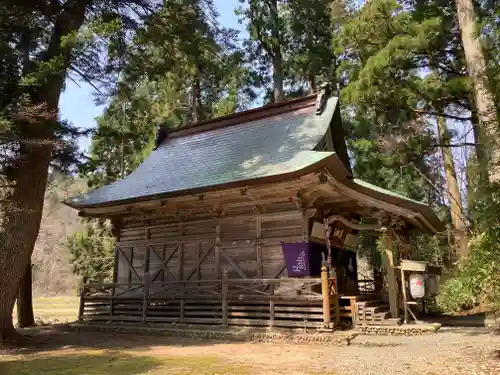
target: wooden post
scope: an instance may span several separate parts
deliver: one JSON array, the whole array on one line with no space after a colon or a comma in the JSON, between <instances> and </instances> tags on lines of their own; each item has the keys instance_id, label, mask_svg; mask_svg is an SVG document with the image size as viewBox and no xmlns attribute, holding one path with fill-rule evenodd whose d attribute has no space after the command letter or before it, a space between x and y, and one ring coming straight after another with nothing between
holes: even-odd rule
<instances>
[{"instance_id":1,"label":"wooden post","mask_svg":"<svg viewBox=\"0 0 500 375\"><path fill-rule=\"evenodd\" d=\"M182 281L184 277L184 241L183 243L184 237L183 239L184 233L184 226L182 222L180 222L179 225L179 236L180 242L178 243L179 249L177 269L177 279L178 281ZM164 280L165 273L163 270L163 282ZM165 253L164 251L163 260L165 260Z\"/></svg>"},{"instance_id":2,"label":"wooden post","mask_svg":"<svg viewBox=\"0 0 500 375\"><path fill-rule=\"evenodd\" d=\"M84 311L84 306L85 300L84 302L85 288L85 281L86 280L82 279L80 285L80 297L78 315L78 321L80 321L83 319Z\"/></svg>"},{"instance_id":3,"label":"wooden post","mask_svg":"<svg viewBox=\"0 0 500 375\"><path fill-rule=\"evenodd\" d=\"M256 263L257 271L257 278L262 278L263 276L263 270L262 247L262 216L260 206L257 210L256 219L256 259L257 265Z\"/></svg>"},{"instance_id":4,"label":"wooden post","mask_svg":"<svg viewBox=\"0 0 500 375\"><path fill-rule=\"evenodd\" d=\"M146 322L148 310L149 300L150 280L150 276L148 272L147 274L145 274L143 278L144 280L143 289L144 287L143 296L142 317L142 323Z\"/></svg>"},{"instance_id":5,"label":"wooden post","mask_svg":"<svg viewBox=\"0 0 500 375\"><path fill-rule=\"evenodd\" d=\"M180 301L180 317L179 321L180 323L184 323L184 317L185 305L185 301L186 300L182 299Z\"/></svg>"},{"instance_id":6,"label":"wooden post","mask_svg":"<svg viewBox=\"0 0 500 375\"><path fill-rule=\"evenodd\" d=\"M229 325L228 324L228 299L227 301L228 295L228 275L227 270L224 270L222 274L222 290L221 288L222 294L222 324L225 326Z\"/></svg>"},{"instance_id":7,"label":"wooden post","mask_svg":"<svg viewBox=\"0 0 500 375\"><path fill-rule=\"evenodd\" d=\"M270 320L269 324L272 328L274 326L275 314L275 307L274 294L275 284L271 284L270 287L270 300L269 304L270 314Z\"/></svg>"},{"instance_id":8,"label":"wooden post","mask_svg":"<svg viewBox=\"0 0 500 375\"><path fill-rule=\"evenodd\" d=\"M350 308L352 319L352 323L351 327L354 328L356 327L357 321L358 320L357 317L358 314L357 309L356 299L354 298L350 298Z\"/></svg>"},{"instance_id":9,"label":"wooden post","mask_svg":"<svg viewBox=\"0 0 500 375\"><path fill-rule=\"evenodd\" d=\"M331 324L330 303L330 295L328 279L328 269L326 266L322 266L321 271L321 285L322 289L323 307L323 316L324 324L325 328L331 328Z\"/></svg>"},{"instance_id":10,"label":"wooden post","mask_svg":"<svg viewBox=\"0 0 500 375\"><path fill-rule=\"evenodd\" d=\"M397 282L395 273L392 243L392 229L388 228L383 232L384 246L384 251L382 257L384 261L384 265L387 276L389 299L391 318L399 318L398 293Z\"/></svg>"},{"instance_id":11,"label":"wooden post","mask_svg":"<svg viewBox=\"0 0 500 375\"><path fill-rule=\"evenodd\" d=\"M200 240L196 241L196 263L196 280L199 282L201 280L201 263L200 259L202 250L202 245ZM197 284L200 285L199 283Z\"/></svg>"},{"instance_id":12,"label":"wooden post","mask_svg":"<svg viewBox=\"0 0 500 375\"><path fill-rule=\"evenodd\" d=\"M338 298L338 296L336 278L330 278L328 283L331 283L329 290L330 294L330 301L331 303L333 298L333 305L335 313L334 319L335 327L339 326L340 320L340 308Z\"/></svg>"},{"instance_id":13,"label":"wooden post","mask_svg":"<svg viewBox=\"0 0 500 375\"><path fill-rule=\"evenodd\" d=\"M215 240L214 257L214 262L215 272L216 278L218 278L220 274L220 246L221 238L220 240L221 228L221 224L220 213L218 213L216 219L216 236Z\"/></svg>"},{"instance_id":14,"label":"wooden post","mask_svg":"<svg viewBox=\"0 0 500 375\"><path fill-rule=\"evenodd\" d=\"M400 271L401 279L401 286L403 302L404 314L404 323L407 324L408 320L407 301L406 289L405 274L403 269L401 267Z\"/></svg>"}]
</instances>

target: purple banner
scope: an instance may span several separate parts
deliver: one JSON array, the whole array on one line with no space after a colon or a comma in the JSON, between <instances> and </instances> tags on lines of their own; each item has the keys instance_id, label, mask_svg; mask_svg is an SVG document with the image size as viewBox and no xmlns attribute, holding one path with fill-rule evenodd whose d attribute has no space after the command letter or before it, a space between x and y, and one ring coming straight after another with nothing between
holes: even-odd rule
<instances>
[{"instance_id":1,"label":"purple banner","mask_svg":"<svg viewBox=\"0 0 500 375\"><path fill-rule=\"evenodd\" d=\"M321 265L321 252L325 250L323 246L313 243L303 242L305 243L282 243L282 247L284 258L287 268L289 277L319 276Z\"/></svg>"}]
</instances>

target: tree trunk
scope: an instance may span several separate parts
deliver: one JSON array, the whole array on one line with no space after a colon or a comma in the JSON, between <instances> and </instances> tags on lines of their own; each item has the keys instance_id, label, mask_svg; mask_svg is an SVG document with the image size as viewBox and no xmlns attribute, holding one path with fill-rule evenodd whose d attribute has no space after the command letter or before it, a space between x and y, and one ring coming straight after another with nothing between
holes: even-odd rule
<instances>
[{"instance_id":1,"label":"tree trunk","mask_svg":"<svg viewBox=\"0 0 500 375\"><path fill-rule=\"evenodd\" d=\"M455 248L456 254L459 259L467 257L469 256L468 240L466 230L466 219L464 213L460 191L451 147L441 147L441 151L444 165L447 190L446 191L450 205L451 219L454 230L455 244ZM445 118L441 116L437 116L437 125L440 144L446 145L450 144L450 137Z\"/></svg>"},{"instance_id":2,"label":"tree trunk","mask_svg":"<svg viewBox=\"0 0 500 375\"><path fill-rule=\"evenodd\" d=\"M200 82L197 76L191 88L191 115L193 123L195 123L203 120L203 109L201 103L201 93Z\"/></svg>"},{"instance_id":3,"label":"tree trunk","mask_svg":"<svg viewBox=\"0 0 500 375\"><path fill-rule=\"evenodd\" d=\"M316 77L314 74L310 73L309 72L307 80L308 82L308 93L310 94L314 94L316 91Z\"/></svg>"},{"instance_id":4,"label":"tree trunk","mask_svg":"<svg viewBox=\"0 0 500 375\"><path fill-rule=\"evenodd\" d=\"M277 4L277 0L270 0L270 16L273 24L271 32L272 36L273 77L274 86L273 90L274 98L275 103L281 102L285 100L283 86L283 67L281 47L281 37L279 27L279 17Z\"/></svg>"},{"instance_id":5,"label":"tree trunk","mask_svg":"<svg viewBox=\"0 0 500 375\"><path fill-rule=\"evenodd\" d=\"M476 38L476 34L479 30L476 20L475 12L472 0L456 0L457 11L466 61L467 68L472 80L474 88L475 104L477 108L477 114L480 126L485 136L488 165L488 173L490 182L495 183L500 183L500 147L498 147L500 140L500 129L495 108L494 97L488 85L486 62L481 46L480 41Z\"/></svg>"},{"instance_id":6,"label":"tree trunk","mask_svg":"<svg viewBox=\"0 0 500 375\"><path fill-rule=\"evenodd\" d=\"M477 114L477 110L473 98L471 100L471 106L473 109L471 112L471 121L473 133L475 149L475 153L479 170L479 187L483 188L487 186L489 178L488 177L488 162L485 154L484 145L485 144L484 135L481 128Z\"/></svg>"},{"instance_id":7,"label":"tree trunk","mask_svg":"<svg viewBox=\"0 0 500 375\"><path fill-rule=\"evenodd\" d=\"M31 261L27 266L25 274L20 283L18 291L17 300L17 318L19 327L29 327L35 325L34 312L33 314L32 291L32 272Z\"/></svg>"},{"instance_id":8,"label":"tree trunk","mask_svg":"<svg viewBox=\"0 0 500 375\"><path fill-rule=\"evenodd\" d=\"M45 188L52 147L47 145L36 145L27 150L27 147L21 147L21 164L17 176L16 185L5 209L3 224L4 234L0 243L0 337L7 340L14 332L12 317L14 304L20 283L26 272L26 268L29 263L40 226L42 214Z\"/></svg>"},{"instance_id":9,"label":"tree trunk","mask_svg":"<svg viewBox=\"0 0 500 375\"><path fill-rule=\"evenodd\" d=\"M13 309L19 286L30 260L40 227L49 165L52 157L55 118L41 118L35 117L21 121L18 126L21 140L15 162L16 166L12 180L15 184L10 195L2 203L2 235L0 239L0 342L16 339L12 318ZM42 86L31 88L31 103L45 105L47 112L57 115L59 101L71 55L72 43L63 43L64 38L79 30L85 18L85 13L92 0L70 1L57 16L51 36L46 49L38 54L40 62L48 62L55 58L62 63L60 70L51 74Z\"/></svg>"}]
</instances>

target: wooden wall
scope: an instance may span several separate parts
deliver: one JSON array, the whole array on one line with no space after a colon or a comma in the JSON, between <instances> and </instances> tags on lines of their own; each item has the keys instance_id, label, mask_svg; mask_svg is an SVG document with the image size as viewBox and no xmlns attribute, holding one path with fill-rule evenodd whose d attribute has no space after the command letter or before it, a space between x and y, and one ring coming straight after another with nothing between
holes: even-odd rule
<instances>
[{"instance_id":1,"label":"wooden wall","mask_svg":"<svg viewBox=\"0 0 500 375\"><path fill-rule=\"evenodd\" d=\"M197 280L209 280L220 279L223 269L227 270L229 278L275 278L287 275L280 245L281 241L301 241L307 238L307 226L303 214L294 203L283 201L260 207L247 207L227 208L215 214L204 211L178 212L176 216L167 213L154 215L122 218L116 252L115 279L117 283L128 283L141 282L148 271L154 281Z\"/></svg>"}]
</instances>

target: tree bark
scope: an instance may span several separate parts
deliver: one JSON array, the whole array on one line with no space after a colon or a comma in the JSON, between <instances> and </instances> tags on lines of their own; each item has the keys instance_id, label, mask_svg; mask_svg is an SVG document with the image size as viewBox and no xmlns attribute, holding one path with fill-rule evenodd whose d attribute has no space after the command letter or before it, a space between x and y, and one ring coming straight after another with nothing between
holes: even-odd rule
<instances>
[{"instance_id":1,"label":"tree bark","mask_svg":"<svg viewBox=\"0 0 500 375\"><path fill-rule=\"evenodd\" d=\"M2 235L0 239L0 342L9 341L16 338L12 318L13 309L19 286L30 260L40 227L49 166L52 156L55 123L56 118L30 118L26 121L19 120L20 136L21 140L15 162L16 166L12 180L15 184L11 193L2 204L3 215L2 220ZM53 74L40 86L30 91L32 103L45 105L48 113L57 114L59 101L71 55L71 45L63 42L63 38L79 30L85 18L85 13L92 0L76 0L67 4L62 12L57 15L52 34L45 50L39 54L39 61L48 62L57 57L61 63L61 69Z\"/></svg>"},{"instance_id":2,"label":"tree bark","mask_svg":"<svg viewBox=\"0 0 500 375\"><path fill-rule=\"evenodd\" d=\"M314 94L316 91L316 77L313 73L309 73L308 76L307 80L308 82L308 93L310 94Z\"/></svg>"},{"instance_id":3,"label":"tree bark","mask_svg":"<svg viewBox=\"0 0 500 375\"><path fill-rule=\"evenodd\" d=\"M30 260L39 229L42 215L44 195L48 168L51 157L52 146L45 145L43 146L34 146L29 150L25 147L21 147L21 157L22 163L19 169L15 188L8 202L4 216L3 225L4 234L0 246L0 335L3 340L8 339L14 332L12 313L19 286Z\"/></svg>"},{"instance_id":4,"label":"tree bark","mask_svg":"<svg viewBox=\"0 0 500 375\"><path fill-rule=\"evenodd\" d=\"M19 327L27 327L34 326L35 324L32 299L32 266L30 261L27 267L24 277L23 277L19 286L16 305L17 305L17 318Z\"/></svg>"},{"instance_id":5,"label":"tree bark","mask_svg":"<svg viewBox=\"0 0 500 375\"><path fill-rule=\"evenodd\" d=\"M272 22L271 34L272 36L272 49L273 71L273 75L274 89L273 87L274 101L276 103L281 102L285 100L283 86L283 65L281 47L281 34L279 28L279 17L277 4L277 0L270 0L270 15Z\"/></svg>"},{"instance_id":6,"label":"tree bark","mask_svg":"<svg viewBox=\"0 0 500 375\"><path fill-rule=\"evenodd\" d=\"M488 162L485 153L484 146L485 142L484 138L484 134L481 128L477 114L476 107L474 101L474 97L471 100L471 106L473 109L471 112L471 121L473 133L475 149L475 155L477 160L477 164L479 169L479 187L486 187L488 183L489 179L488 174Z\"/></svg>"},{"instance_id":7,"label":"tree bark","mask_svg":"<svg viewBox=\"0 0 500 375\"><path fill-rule=\"evenodd\" d=\"M455 166L451 147L441 147L441 151L444 165L447 190L446 191L450 205L451 219L454 230L455 244L455 249L456 255L459 259L468 257L469 254L468 241L466 229L466 219L464 212ZM450 144L450 134L444 117L438 115L437 120L437 125L440 144Z\"/></svg>"},{"instance_id":8,"label":"tree bark","mask_svg":"<svg viewBox=\"0 0 500 375\"><path fill-rule=\"evenodd\" d=\"M488 82L485 57L481 47L480 41L476 38L476 34L479 30L474 9L472 0L456 0L457 11L466 61L467 68L473 82L474 90L475 104L477 108L477 114L480 126L485 136L485 151L487 152L488 168L488 175L491 183L500 183L500 147L498 147L500 140L500 129L495 108L494 97L488 85Z\"/></svg>"},{"instance_id":9,"label":"tree bark","mask_svg":"<svg viewBox=\"0 0 500 375\"><path fill-rule=\"evenodd\" d=\"M195 123L203 120L203 110L201 100L201 94L200 81L198 77L196 77L193 84L191 88L191 115L193 123Z\"/></svg>"}]
</instances>

